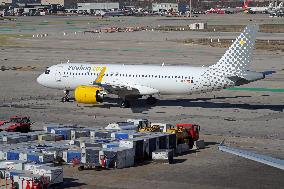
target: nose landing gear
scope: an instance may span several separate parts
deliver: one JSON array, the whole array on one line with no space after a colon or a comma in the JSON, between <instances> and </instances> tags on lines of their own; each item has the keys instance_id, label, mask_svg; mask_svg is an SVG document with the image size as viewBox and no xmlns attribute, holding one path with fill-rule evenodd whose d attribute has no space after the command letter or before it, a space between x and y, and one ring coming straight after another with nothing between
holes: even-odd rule
<instances>
[{"instance_id":1,"label":"nose landing gear","mask_svg":"<svg viewBox=\"0 0 284 189\"><path fill-rule=\"evenodd\" d=\"M69 97L69 90L64 90L64 92L65 96L63 97L62 97L61 101L64 102L69 102L70 98Z\"/></svg>"}]
</instances>

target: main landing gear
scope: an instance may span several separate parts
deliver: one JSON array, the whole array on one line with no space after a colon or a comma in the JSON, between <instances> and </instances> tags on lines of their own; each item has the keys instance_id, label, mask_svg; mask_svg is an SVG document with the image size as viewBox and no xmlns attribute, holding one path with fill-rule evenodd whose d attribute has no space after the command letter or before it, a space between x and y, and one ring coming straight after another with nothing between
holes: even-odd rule
<instances>
[{"instance_id":1,"label":"main landing gear","mask_svg":"<svg viewBox=\"0 0 284 189\"><path fill-rule=\"evenodd\" d=\"M64 90L64 95L66 96L62 97L61 101L64 102L69 102L70 98L69 97L69 90Z\"/></svg>"},{"instance_id":2,"label":"main landing gear","mask_svg":"<svg viewBox=\"0 0 284 189\"><path fill-rule=\"evenodd\" d=\"M151 105L155 105L153 104L157 103L158 100L154 97L150 96L146 99L146 104Z\"/></svg>"},{"instance_id":3,"label":"main landing gear","mask_svg":"<svg viewBox=\"0 0 284 189\"><path fill-rule=\"evenodd\" d=\"M139 98L133 98L133 97L131 98L132 97L124 98L126 97L122 98L121 99L119 103L120 107L123 108L129 108L131 106L130 102L130 98L131 100L136 100ZM148 105L152 105L156 104L158 100L154 97L150 96L146 99L146 104Z\"/></svg>"},{"instance_id":4,"label":"main landing gear","mask_svg":"<svg viewBox=\"0 0 284 189\"><path fill-rule=\"evenodd\" d=\"M126 99L121 99L120 104L119 104L121 108L129 108L130 106L130 101Z\"/></svg>"}]
</instances>

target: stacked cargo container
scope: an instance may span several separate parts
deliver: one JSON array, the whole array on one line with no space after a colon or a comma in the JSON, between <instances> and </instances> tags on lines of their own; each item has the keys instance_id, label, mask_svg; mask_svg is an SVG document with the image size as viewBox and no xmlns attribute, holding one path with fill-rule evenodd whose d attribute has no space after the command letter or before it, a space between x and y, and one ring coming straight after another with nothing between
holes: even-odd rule
<instances>
[{"instance_id":1,"label":"stacked cargo container","mask_svg":"<svg viewBox=\"0 0 284 189\"><path fill-rule=\"evenodd\" d=\"M38 131L27 133L14 133L0 132L0 176L8 175L12 177L23 185L23 180L26 181L33 177L37 178L43 175L48 179L49 183L56 184L63 182L63 171L62 167L53 167L48 164L57 160L61 160L68 164L76 162L82 165L88 165L112 168L123 168L133 166L136 162L151 158L158 160L159 158L170 164L173 160L173 150L184 151L177 147L177 141L176 134L171 134L159 132L149 132L141 133L137 132L139 126L145 122L145 120L141 120L136 123L130 123L122 122L110 125L105 128L82 128L70 125L54 124L47 124L42 131Z\"/></svg>"}]
</instances>

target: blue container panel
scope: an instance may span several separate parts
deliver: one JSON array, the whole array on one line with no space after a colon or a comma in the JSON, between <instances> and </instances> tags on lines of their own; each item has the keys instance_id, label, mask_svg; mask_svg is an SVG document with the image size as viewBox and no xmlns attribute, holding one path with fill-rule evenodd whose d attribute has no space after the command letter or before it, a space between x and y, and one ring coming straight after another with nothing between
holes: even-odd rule
<instances>
[{"instance_id":1,"label":"blue container panel","mask_svg":"<svg viewBox=\"0 0 284 189\"><path fill-rule=\"evenodd\" d=\"M138 140L136 141L135 154L135 158L138 159L143 158L144 154L144 141L142 140Z\"/></svg>"},{"instance_id":2,"label":"blue container panel","mask_svg":"<svg viewBox=\"0 0 284 189\"><path fill-rule=\"evenodd\" d=\"M17 152L7 152L7 160L19 160L19 153Z\"/></svg>"},{"instance_id":3,"label":"blue container panel","mask_svg":"<svg viewBox=\"0 0 284 189\"><path fill-rule=\"evenodd\" d=\"M20 175L20 173L16 172L10 172L10 177L14 177L15 176Z\"/></svg>"},{"instance_id":4,"label":"blue container panel","mask_svg":"<svg viewBox=\"0 0 284 189\"><path fill-rule=\"evenodd\" d=\"M71 151L73 152L67 152L67 163L71 163L75 158L78 158L80 162L81 160L81 152L77 152Z\"/></svg>"},{"instance_id":5,"label":"blue container panel","mask_svg":"<svg viewBox=\"0 0 284 189\"><path fill-rule=\"evenodd\" d=\"M28 154L27 157L27 161L31 162L40 163L39 156L34 154Z\"/></svg>"},{"instance_id":6,"label":"blue container panel","mask_svg":"<svg viewBox=\"0 0 284 189\"><path fill-rule=\"evenodd\" d=\"M50 133L51 133L51 130L54 129L58 128L58 126L52 126L54 125L50 126L45 127L47 128L47 132Z\"/></svg>"},{"instance_id":7,"label":"blue container panel","mask_svg":"<svg viewBox=\"0 0 284 189\"><path fill-rule=\"evenodd\" d=\"M95 143L109 143L111 141L104 139L97 139L96 138Z\"/></svg>"},{"instance_id":8,"label":"blue container panel","mask_svg":"<svg viewBox=\"0 0 284 189\"><path fill-rule=\"evenodd\" d=\"M160 136L159 139L159 148L162 149L167 149L168 148L167 145L167 136Z\"/></svg>"},{"instance_id":9,"label":"blue container panel","mask_svg":"<svg viewBox=\"0 0 284 189\"><path fill-rule=\"evenodd\" d=\"M108 148L112 148L119 147L119 144L114 143L110 143L105 146Z\"/></svg>"},{"instance_id":10,"label":"blue container panel","mask_svg":"<svg viewBox=\"0 0 284 189\"><path fill-rule=\"evenodd\" d=\"M58 130L57 129L55 133L63 136L64 140L67 140L67 136L66 131Z\"/></svg>"},{"instance_id":11,"label":"blue container panel","mask_svg":"<svg viewBox=\"0 0 284 189\"><path fill-rule=\"evenodd\" d=\"M102 138L109 138L110 137L110 133L109 132L105 132L97 131L99 132L95 132L95 137Z\"/></svg>"},{"instance_id":12,"label":"blue container panel","mask_svg":"<svg viewBox=\"0 0 284 189\"><path fill-rule=\"evenodd\" d=\"M156 143L156 138L150 138L149 141L149 155L151 156L153 151L156 151L156 146L157 148Z\"/></svg>"},{"instance_id":13,"label":"blue container panel","mask_svg":"<svg viewBox=\"0 0 284 189\"><path fill-rule=\"evenodd\" d=\"M116 133L115 136L116 139L128 139L129 137L128 133Z\"/></svg>"},{"instance_id":14,"label":"blue container panel","mask_svg":"<svg viewBox=\"0 0 284 189\"><path fill-rule=\"evenodd\" d=\"M177 146L177 141L176 134L170 134L169 137L169 149L175 149Z\"/></svg>"}]
</instances>

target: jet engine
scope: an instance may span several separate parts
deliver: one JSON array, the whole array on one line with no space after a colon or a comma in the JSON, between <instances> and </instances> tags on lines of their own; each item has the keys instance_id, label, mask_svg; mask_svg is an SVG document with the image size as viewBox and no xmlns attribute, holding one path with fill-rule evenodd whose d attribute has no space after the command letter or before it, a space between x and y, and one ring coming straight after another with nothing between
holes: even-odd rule
<instances>
[{"instance_id":1,"label":"jet engine","mask_svg":"<svg viewBox=\"0 0 284 189\"><path fill-rule=\"evenodd\" d=\"M98 102L103 102L104 95L103 90L103 89L99 87L84 86L80 86L76 88L74 93L75 99L77 102L87 104L94 104Z\"/></svg>"}]
</instances>

